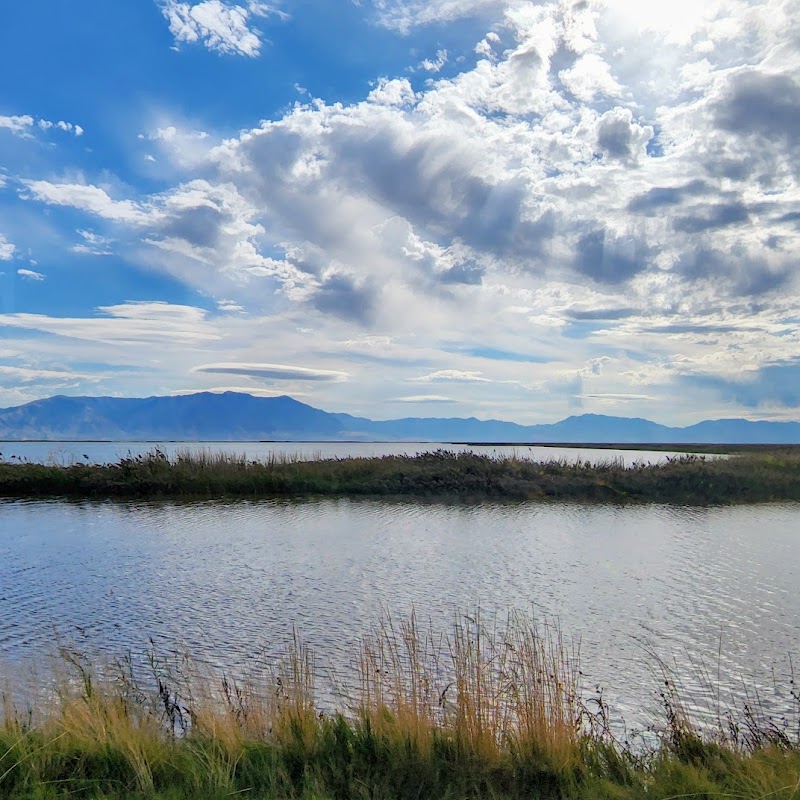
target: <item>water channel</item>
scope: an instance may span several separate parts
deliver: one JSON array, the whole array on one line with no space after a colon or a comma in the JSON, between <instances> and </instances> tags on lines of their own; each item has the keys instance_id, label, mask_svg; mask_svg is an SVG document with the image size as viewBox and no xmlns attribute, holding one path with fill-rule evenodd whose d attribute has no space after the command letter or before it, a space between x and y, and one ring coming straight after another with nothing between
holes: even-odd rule
<instances>
[{"instance_id":1,"label":"water channel","mask_svg":"<svg viewBox=\"0 0 800 800\"><path fill-rule=\"evenodd\" d=\"M454 505L433 503L322 499L299 501L152 503L0 501L0 664L15 665L53 650L57 641L67 641L89 653L143 652L151 637L162 650L186 649L195 657L229 671L243 670L264 652L277 652L297 628L316 653L318 664L344 675L351 668L357 640L386 614L406 619L412 610L436 629L447 630L457 615L481 609L484 620L514 609L559 622L566 636L579 640L586 691L602 686L613 709L633 725L641 725L657 701L658 672L654 654L671 665L701 707L708 701L708 675L722 694L740 702L756 693L778 714L785 710L792 655L797 655L800 638L800 506L792 504L706 508L527 503Z\"/></svg>"}]
</instances>

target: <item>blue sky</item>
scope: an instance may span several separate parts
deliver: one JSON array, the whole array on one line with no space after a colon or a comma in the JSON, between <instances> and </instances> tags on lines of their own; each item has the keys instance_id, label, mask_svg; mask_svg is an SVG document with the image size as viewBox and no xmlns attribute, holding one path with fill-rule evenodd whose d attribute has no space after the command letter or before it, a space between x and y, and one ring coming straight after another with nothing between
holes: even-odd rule
<instances>
[{"instance_id":1,"label":"blue sky","mask_svg":"<svg viewBox=\"0 0 800 800\"><path fill-rule=\"evenodd\" d=\"M660 5L631 0L337 0L300 0L275 4L244 0L28 0L5 7L0 28L0 407L57 394L141 396L228 389L293 396L322 408L374 417L478 415L534 423L586 412L639 416L679 425L717 417L800 419L800 0L679 0Z\"/></svg>"}]
</instances>

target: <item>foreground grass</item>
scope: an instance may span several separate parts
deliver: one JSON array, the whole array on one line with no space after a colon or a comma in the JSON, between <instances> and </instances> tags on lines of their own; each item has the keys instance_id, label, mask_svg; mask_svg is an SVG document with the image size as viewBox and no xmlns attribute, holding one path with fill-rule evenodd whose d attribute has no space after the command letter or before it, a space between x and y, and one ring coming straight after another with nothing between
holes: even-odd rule
<instances>
[{"instance_id":1,"label":"foreground grass","mask_svg":"<svg viewBox=\"0 0 800 800\"><path fill-rule=\"evenodd\" d=\"M296 638L285 659L252 681L201 678L181 660L170 665L152 655L148 667L135 667L129 658L99 671L74 652L62 651L64 674L34 699L12 702L7 695L0 727L0 798L219 798L223 797L418 800L425 798L576 799L771 798L785 800L800 798L800 736L798 712L778 721L759 715L757 707L720 711L718 725L701 731L688 716L669 677L660 692L664 714L638 746L616 738L608 724L609 713L601 698L582 699L577 657L557 630L513 614L504 625L488 628L473 616L457 620L450 634L441 638L421 630L414 618L404 624L385 623L364 640L354 659L357 677L340 713L319 713L313 697L313 658Z\"/></svg>"},{"instance_id":2,"label":"foreground grass","mask_svg":"<svg viewBox=\"0 0 800 800\"><path fill-rule=\"evenodd\" d=\"M262 463L234 455L184 452L171 460L157 450L145 456L124 458L116 463L100 465L77 464L66 466L0 461L0 497L130 498L332 496L405 496L474 499L554 499L611 502L648 502L694 504L742 503L800 499L800 447L752 450L722 459L685 455L657 465L641 464L626 468L617 460L595 465L562 461L533 462L516 458L498 459L483 455L440 451L412 456L393 456L302 461L278 457Z\"/></svg>"}]
</instances>

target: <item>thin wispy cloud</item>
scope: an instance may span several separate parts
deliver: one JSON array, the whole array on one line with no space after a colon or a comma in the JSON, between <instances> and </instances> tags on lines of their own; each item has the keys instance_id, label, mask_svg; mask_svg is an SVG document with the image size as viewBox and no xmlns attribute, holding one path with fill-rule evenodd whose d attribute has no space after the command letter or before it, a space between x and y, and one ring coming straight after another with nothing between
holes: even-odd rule
<instances>
[{"instance_id":1,"label":"thin wispy cloud","mask_svg":"<svg viewBox=\"0 0 800 800\"><path fill-rule=\"evenodd\" d=\"M441 404L447 404L456 402L453 399L442 395L406 395L394 399L395 402L418 404L430 403Z\"/></svg>"},{"instance_id":2,"label":"thin wispy cloud","mask_svg":"<svg viewBox=\"0 0 800 800\"><path fill-rule=\"evenodd\" d=\"M111 255L113 251L111 247L113 240L108 237L100 235L90 230L78 229L76 232L82 240L72 246L71 250L76 253L90 255Z\"/></svg>"},{"instance_id":3,"label":"thin wispy cloud","mask_svg":"<svg viewBox=\"0 0 800 800\"><path fill-rule=\"evenodd\" d=\"M484 383L491 382L490 379L485 377L482 372L450 369L443 369L411 379L414 381L427 383L432 382Z\"/></svg>"},{"instance_id":4,"label":"thin wispy cloud","mask_svg":"<svg viewBox=\"0 0 800 800\"><path fill-rule=\"evenodd\" d=\"M130 200L113 200L105 189L94 185L71 183L54 183L43 180L23 180L22 184L25 188L21 194L24 199L31 198L50 205L66 206L83 210L113 222L118 222L136 225L146 225L153 219L153 214L140 204Z\"/></svg>"},{"instance_id":5,"label":"thin wispy cloud","mask_svg":"<svg viewBox=\"0 0 800 800\"><path fill-rule=\"evenodd\" d=\"M39 272L32 270L24 268L17 269L17 275L24 279L29 280L40 282L45 280L45 275Z\"/></svg>"},{"instance_id":6,"label":"thin wispy cloud","mask_svg":"<svg viewBox=\"0 0 800 800\"><path fill-rule=\"evenodd\" d=\"M199 373L240 375L271 380L312 381L316 382L341 381L347 380L348 376L346 372L279 364L257 363L219 363L196 366L192 371Z\"/></svg>"},{"instance_id":7,"label":"thin wispy cloud","mask_svg":"<svg viewBox=\"0 0 800 800\"><path fill-rule=\"evenodd\" d=\"M437 23L448 22L482 13L487 14L494 10L501 9L504 4L495 0L372 0L376 17L380 24L406 34L416 27Z\"/></svg>"}]
</instances>

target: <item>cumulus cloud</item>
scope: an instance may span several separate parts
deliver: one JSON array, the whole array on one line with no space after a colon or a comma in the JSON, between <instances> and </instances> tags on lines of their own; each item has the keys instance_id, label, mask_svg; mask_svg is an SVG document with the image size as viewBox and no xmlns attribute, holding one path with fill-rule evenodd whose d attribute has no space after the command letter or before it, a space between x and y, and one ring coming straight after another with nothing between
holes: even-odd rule
<instances>
[{"instance_id":1,"label":"cumulus cloud","mask_svg":"<svg viewBox=\"0 0 800 800\"><path fill-rule=\"evenodd\" d=\"M579 100L585 102L590 102L599 97L617 97L623 94L623 89L612 75L610 66L598 53L588 53L579 57L573 65L559 73L559 78L566 89Z\"/></svg>"},{"instance_id":2,"label":"cumulus cloud","mask_svg":"<svg viewBox=\"0 0 800 800\"><path fill-rule=\"evenodd\" d=\"M318 287L314 291L312 297L313 305L320 311L365 324L373 320L376 311L377 289L372 282L360 281L352 276L334 272L324 277Z\"/></svg>"},{"instance_id":3,"label":"cumulus cloud","mask_svg":"<svg viewBox=\"0 0 800 800\"><path fill-rule=\"evenodd\" d=\"M46 131L54 128L61 131L74 134L77 137L83 136L84 129L79 125L62 120L55 122L43 119L38 119L38 125L40 129Z\"/></svg>"},{"instance_id":4,"label":"cumulus cloud","mask_svg":"<svg viewBox=\"0 0 800 800\"><path fill-rule=\"evenodd\" d=\"M577 270L602 283L614 284L627 280L646 267L648 263L646 246L632 237L614 237L605 227L587 233L579 238L576 249L574 266Z\"/></svg>"},{"instance_id":5,"label":"cumulus cloud","mask_svg":"<svg viewBox=\"0 0 800 800\"><path fill-rule=\"evenodd\" d=\"M278 364L260 363L217 363L195 366L192 371L196 373L223 374L242 375L260 379L323 382L338 382L348 380L347 372Z\"/></svg>"},{"instance_id":6,"label":"cumulus cloud","mask_svg":"<svg viewBox=\"0 0 800 800\"><path fill-rule=\"evenodd\" d=\"M252 25L252 19L281 13L265 3L251 1L243 6L221 0L204 0L200 2L181 2L177 0L162 0L162 10L177 45L184 43L201 43L208 49L222 53L254 57L259 55L262 45L262 32Z\"/></svg>"},{"instance_id":7,"label":"cumulus cloud","mask_svg":"<svg viewBox=\"0 0 800 800\"><path fill-rule=\"evenodd\" d=\"M44 132L54 129L81 137L85 130L79 125L62 120L54 121L27 115L0 116L0 129L5 129L18 136L30 137L35 126Z\"/></svg>"},{"instance_id":8,"label":"cumulus cloud","mask_svg":"<svg viewBox=\"0 0 800 800\"><path fill-rule=\"evenodd\" d=\"M793 76L786 74L775 74L751 68L747 68L733 73L728 80L722 95L714 104L715 120L719 127L732 133L753 136L776 143L784 143L794 146L800 143L800 83Z\"/></svg>"},{"instance_id":9,"label":"cumulus cloud","mask_svg":"<svg viewBox=\"0 0 800 800\"><path fill-rule=\"evenodd\" d=\"M652 126L639 124L633 121L633 115L630 109L618 107L604 113L597 121L597 143L599 150L608 158L634 162L646 156L646 146L655 134Z\"/></svg>"},{"instance_id":10,"label":"cumulus cloud","mask_svg":"<svg viewBox=\"0 0 800 800\"><path fill-rule=\"evenodd\" d=\"M448 61L448 53L446 49L437 50L435 59L425 59L419 64L419 68L428 72L439 73Z\"/></svg>"},{"instance_id":11,"label":"cumulus cloud","mask_svg":"<svg viewBox=\"0 0 800 800\"><path fill-rule=\"evenodd\" d=\"M408 79L397 79L389 80L385 78L381 78L378 82L377 87L372 90L368 96L368 101L382 105L399 106L411 103L417 98Z\"/></svg>"},{"instance_id":12,"label":"cumulus cloud","mask_svg":"<svg viewBox=\"0 0 800 800\"><path fill-rule=\"evenodd\" d=\"M13 134L20 135L27 133L29 129L33 126L35 121L33 117L29 115L4 116L0 115L0 129L4 129L9 131Z\"/></svg>"}]
</instances>

